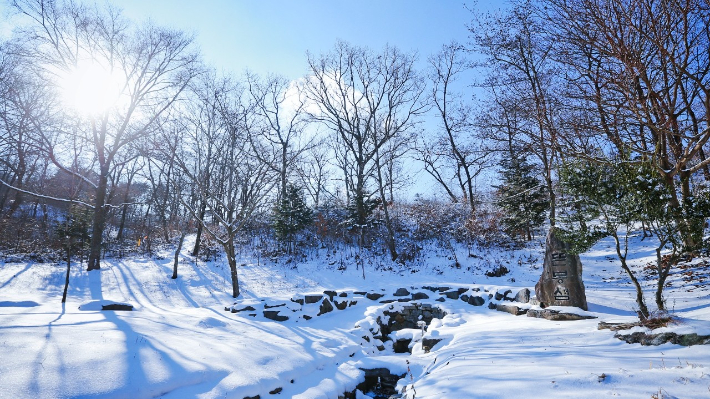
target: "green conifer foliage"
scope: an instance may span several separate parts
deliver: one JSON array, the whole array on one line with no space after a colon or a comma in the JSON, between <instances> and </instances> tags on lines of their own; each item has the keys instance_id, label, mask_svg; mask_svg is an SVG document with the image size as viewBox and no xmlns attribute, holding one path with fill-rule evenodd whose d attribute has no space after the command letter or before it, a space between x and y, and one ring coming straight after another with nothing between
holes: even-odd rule
<instances>
[{"instance_id":1,"label":"green conifer foliage","mask_svg":"<svg viewBox=\"0 0 710 399\"><path fill-rule=\"evenodd\" d=\"M286 244L289 254L293 249L293 244L298 233L313 222L313 211L307 206L302 191L297 187L289 184L286 190L274 211L274 228L278 240Z\"/></svg>"},{"instance_id":2,"label":"green conifer foliage","mask_svg":"<svg viewBox=\"0 0 710 399\"><path fill-rule=\"evenodd\" d=\"M532 240L532 230L542 224L545 219L545 212L550 207L545 186L535 177L535 167L527 161L524 156L514 156L500 162L501 169L502 184L493 187L497 188L498 205L505 214L501 220L504 231L511 236L518 235L528 240Z\"/></svg>"}]
</instances>

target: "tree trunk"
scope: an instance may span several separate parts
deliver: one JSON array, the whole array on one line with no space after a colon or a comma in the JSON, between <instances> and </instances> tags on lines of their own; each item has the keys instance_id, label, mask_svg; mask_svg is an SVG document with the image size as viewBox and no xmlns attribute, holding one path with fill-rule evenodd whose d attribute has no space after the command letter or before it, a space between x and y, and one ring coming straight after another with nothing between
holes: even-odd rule
<instances>
[{"instance_id":1,"label":"tree trunk","mask_svg":"<svg viewBox=\"0 0 710 399\"><path fill-rule=\"evenodd\" d=\"M68 239L67 254L67 268L66 273L64 291L63 289L62 303L65 303L66 301L70 279L71 257L71 249L72 245L71 238Z\"/></svg>"},{"instance_id":2,"label":"tree trunk","mask_svg":"<svg viewBox=\"0 0 710 399\"><path fill-rule=\"evenodd\" d=\"M106 219L107 210L105 206L105 199L107 190L108 174L108 170L104 171L102 171L96 191L96 197L92 227L92 235L90 245L90 251L87 266L87 271L98 270L100 269L100 261L102 246L102 237Z\"/></svg>"},{"instance_id":3,"label":"tree trunk","mask_svg":"<svg viewBox=\"0 0 710 399\"><path fill-rule=\"evenodd\" d=\"M635 288L636 292L636 302L639 307L638 313L640 318L644 320L648 318L650 314L644 300L643 291L637 279L626 263L626 255L622 255L621 248L619 238L617 234L613 234L615 242L617 254L618 257L621 262L622 269L625 271L631 280Z\"/></svg>"},{"instance_id":4,"label":"tree trunk","mask_svg":"<svg viewBox=\"0 0 710 399\"><path fill-rule=\"evenodd\" d=\"M203 227L202 223L197 223L197 230L196 235L195 244L191 253L192 256L198 256L199 252L201 240L201 236L203 231ZM206 211L206 202L203 202L201 206L199 220L203 222Z\"/></svg>"},{"instance_id":5,"label":"tree trunk","mask_svg":"<svg viewBox=\"0 0 710 399\"><path fill-rule=\"evenodd\" d=\"M179 255L183 245L184 239L187 233L187 228L184 228L181 233L174 256L174 261L172 279L177 279L178 277L178 271Z\"/></svg>"},{"instance_id":6,"label":"tree trunk","mask_svg":"<svg viewBox=\"0 0 710 399\"><path fill-rule=\"evenodd\" d=\"M661 253L662 248L665 246L666 242L664 241L656 248L657 264L658 278L657 287L655 295L655 299L657 307L661 311L666 311L665 303L663 299L663 292L666 280L672 265L673 259L669 259L667 265L664 265Z\"/></svg>"},{"instance_id":7,"label":"tree trunk","mask_svg":"<svg viewBox=\"0 0 710 399\"><path fill-rule=\"evenodd\" d=\"M232 280L233 298L237 298L240 294L239 283L237 269L235 252L234 245L234 238L230 236L227 242L223 244L228 261L229 266Z\"/></svg>"}]
</instances>

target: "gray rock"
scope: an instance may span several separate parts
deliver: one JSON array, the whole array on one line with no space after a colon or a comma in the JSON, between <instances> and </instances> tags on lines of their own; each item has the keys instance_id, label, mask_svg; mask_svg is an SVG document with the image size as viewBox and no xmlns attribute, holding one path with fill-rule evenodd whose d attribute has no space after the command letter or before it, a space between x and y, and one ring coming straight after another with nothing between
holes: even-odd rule
<instances>
[{"instance_id":1,"label":"gray rock","mask_svg":"<svg viewBox=\"0 0 710 399\"><path fill-rule=\"evenodd\" d=\"M281 322L290 319L286 316L279 315L279 311L268 311L266 310L262 312L265 318Z\"/></svg>"},{"instance_id":2,"label":"gray rock","mask_svg":"<svg viewBox=\"0 0 710 399\"><path fill-rule=\"evenodd\" d=\"M324 294L329 296L331 301L333 300L333 297L337 295L337 292L332 290L326 290L325 289Z\"/></svg>"},{"instance_id":3,"label":"gray rock","mask_svg":"<svg viewBox=\"0 0 710 399\"><path fill-rule=\"evenodd\" d=\"M584 310L588 309L586 298L585 289L582 278L582 266L579 256L569 253L570 246L557 237L555 228L551 228L547 235L545 259L543 265L543 272L535 287L536 296L542 305L549 306L567 306L578 307Z\"/></svg>"},{"instance_id":4,"label":"gray rock","mask_svg":"<svg viewBox=\"0 0 710 399\"><path fill-rule=\"evenodd\" d=\"M335 307L339 310L344 310L348 305L348 300L340 302L336 301L334 301L334 303Z\"/></svg>"},{"instance_id":5,"label":"gray rock","mask_svg":"<svg viewBox=\"0 0 710 399\"><path fill-rule=\"evenodd\" d=\"M522 315L528 312L528 310L526 309L522 309L517 306L512 305L500 304L496 304L495 306L495 310L503 312L506 312L517 316Z\"/></svg>"},{"instance_id":6,"label":"gray rock","mask_svg":"<svg viewBox=\"0 0 710 399\"><path fill-rule=\"evenodd\" d=\"M450 292L445 292L441 295L443 295L449 299L454 299L454 300L459 298L460 294L458 291L448 291Z\"/></svg>"},{"instance_id":7,"label":"gray rock","mask_svg":"<svg viewBox=\"0 0 710 399\"><path fill-rule=\"evenodd\" d=\"M589 319L595 319L595 316L588 316L556 311L555 310L543 309L539 310L535 309L530 309L527 313L527 317L532 317L541 318L549 320L560 321L582 320Z\"/></svg>"},{"instance_id":8,"label":"gray rock","mask_svg":"<svg viewBox=\"0 0 710 399\"><path fill-rule=\"evenodd\" d=\"M367 299L373 300L377 300L385 295L378 293L368 293L365 295Z\"/></svg>"},{"instance_id":9,"label":"gray rock","mask_svg":"<svg viewBox=\"0 0 710 399\"><path fill-rule=\"evenodd\" d=\"M326 298L324 298L320 306L319 312L317 316L330 312L334 310L334 308L330 301Z\"/></svg>"},{"instance_id":10,"label":"gray rock","mask_svg":"<svg viewBox=\"0 0 710 399\"><path fill-rule=\"evenodd\" d=\"M301 305L304 305L305 302L303 298L296 298L298 299L291 298L291 301L295 303L297 303Z\"/></svg>"},{"instance_id":11,"label":"gray rock","mask_svg":"<svg viewBox=\"0 0 710 399\"><path fill-rule=\"evenodd\" d=\"M412 299L414 300L429 299L429 297L426 293L420 292L412 294Z\"/></svg>"},{"instance_id":12,"label":"gray rock","mask_svg":"<svg viewBox=\"0 0 710 399\"><path fill-rule=\"evenodd\" d=\"M306 295L305 298L305 303L307 304L311 304L320 302L323 298L323 295Z\"/></svg>"},{"instance_id":13,"label":"gray rock","mask_svg":"<svg viewBox=\"0 0 710 399\"><path fill-rule=\"evenodd\" d=\"M476 306L481 306L485 304L485 300L483 297L479 296L470 296L467 302L471 305Z\"/></svg>"},{"instance_id":14,"label":"gray rock","mask_svg":"<svg viewBox=\"0 0 710 399\"><path fill-rule=\"evenodd\" d=\"M527 288L525 288L521 290L515 295L514 300L516 302L524 303L528 303L530 300L530 290Z\"/></svg>"},{"instance_id":15,"label":"gray rock","mask_svg":"<svg viewBox=\"0 0 710 399\"><path fill-rule=\"evenodd\" d=\"M502 300L504 297L504 295L498 292L496 292L495 295L495 300L498 301Z\"/></svg>"},{"instance_id":16,"label":"gray rock","mask_svg":"<svg viewBox=\"0 0 710 399\"><path fill-rule=\"evenodd\" d=\"M442 297L437 298L435 301L440 302L445 302L446 300L446 298Z\"/></svg>"},{"instance_id":17,"label":"gray rock","mask_svg":"<svg viewBox=\"0 0 710 399\"><path fill-rule=\"evenodd\" d=\"M397 296L406 296L410 295L410 292L405 288L400 288L392 295Z\"/></svg>"}]
</instances>

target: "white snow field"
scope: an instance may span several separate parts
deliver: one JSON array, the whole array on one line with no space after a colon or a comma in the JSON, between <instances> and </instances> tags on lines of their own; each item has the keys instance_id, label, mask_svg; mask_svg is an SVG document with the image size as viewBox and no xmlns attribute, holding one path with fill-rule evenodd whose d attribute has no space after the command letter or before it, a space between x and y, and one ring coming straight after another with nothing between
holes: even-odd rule
<instances>
[{"instance_id":1,"label":"white snow field","mask_svg":"<svg viewBox=\"0 0 710 399\"><path fill-rule=\"evenodd\" d=\"M513 315L449 298L439 303L440 293L421 288L427 286L475 289L481 294L533 288L541 271L543 250L540 239L523 250L477 250L477 257L468 257L463 247L458 255L462 268L455 269L445 253L432 251L412 270L378 271L366 260L364 273L339 253L326 257L324 252L304 263L279 264L263 259L242 258L240 272L242 296L235 301L231 298L229 277L223 260L206 263L182 254L178 280L171 280L172 256L168 251L155 258L105 259L99 272L89 272L74 264L67 304L60 303L66 265L27 263L0 263L0 398L70 398L93 397L130 398L298 398L338 398L364 380L363 368L384 367L404 376L396 385L403 398L710 398L710 345L682 346L668 343L658 346L630 345L614 337L615 331L597 329L598 322L634 322L634 291L621 270L610 240L603 240L582 257L589 312L597 320L555 321ZM373 341L362 338L385 310L401 308L404 303L385 303L400 286L430 296L414 302L433 304L448 314L432 321L424 337L443 339L426 353L421 344L421 330L401 330L391 336L413 338L412 354L394 353L390 340L381 352ZM710 287L702 281L685 282L680 272L672 275L666 297L679 323L659 330L710 335ZM353 305L317 316L319 304L300 304L290 301L310 293L321 294L332 289ZM637 269L654 260L653 239L632 240L633 263ZM483 273L497 263L508 266L510 275L488 278ZM134 305L134 311L101 311L101 304L118 302ZM290 319L279 323L263 317L264 308L276 310ZM354 292L382 293L386 296L374 301ZM644 282L652 306L653 280ZM255 311L227 312L234 303L234 308L254 307Z\"/></svg>"}]
</instances>

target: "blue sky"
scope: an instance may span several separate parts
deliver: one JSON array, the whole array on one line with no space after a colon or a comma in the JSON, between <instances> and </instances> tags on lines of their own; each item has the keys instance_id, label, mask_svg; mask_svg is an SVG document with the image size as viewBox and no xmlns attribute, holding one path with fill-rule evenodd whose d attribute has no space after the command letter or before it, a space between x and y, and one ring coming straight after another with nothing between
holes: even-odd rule
<instances>
[{"instance_id":1,"label":"blue sky","mask_svg":"<svg viewBox=\"0 0 710 399\"><path fill-rule=\"evenodd\" d=\"M481 1L477 7L471 1L451 0L257 0L112 0L111 3L123 8L125 15L139 21L149 18L160 25L178 28L194 33L208 63L220 70L240 73L247 68L258 73L279 73L293 80L307 73L306 51L318 54L330 50L338 39L378 50L388 43L406 51L418 51L421 61L452 40L466 42L468 34L466 26L472 18L472 13L465 7L464 2L478 10L496 9L503 1Z\"/></svg>"}]
</instances>

